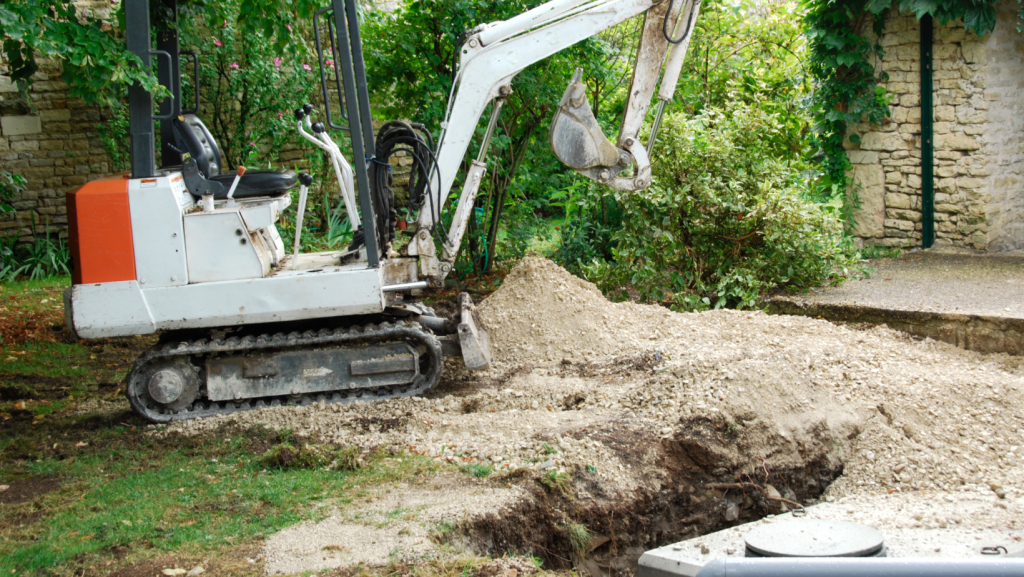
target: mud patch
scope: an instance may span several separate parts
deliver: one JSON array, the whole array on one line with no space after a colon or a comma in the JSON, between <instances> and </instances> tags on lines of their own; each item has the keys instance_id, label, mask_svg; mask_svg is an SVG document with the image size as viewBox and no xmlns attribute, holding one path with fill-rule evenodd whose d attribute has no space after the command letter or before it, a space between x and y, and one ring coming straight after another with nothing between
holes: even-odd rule
<instances>
[{"instance_id":1,"label":"mud patch","mask_svg":"<svg viewBox=\"0 0 1024 577\"><path fill-rule=\"evenodd\" d=\"M31 501L45 494L56 490L60 488L61 484L60 480L55 478L26 478L22 479L17 479L6 483L7 488L0 492L0 504L17 504Z\"/></svg>"}]
</instances>

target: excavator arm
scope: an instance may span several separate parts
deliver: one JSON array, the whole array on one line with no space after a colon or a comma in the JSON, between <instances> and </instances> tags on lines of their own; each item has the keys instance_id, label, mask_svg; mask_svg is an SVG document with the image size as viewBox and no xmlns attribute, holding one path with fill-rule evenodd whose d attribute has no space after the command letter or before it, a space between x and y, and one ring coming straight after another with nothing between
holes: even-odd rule
<instances>
[{"instance_id":1,"label":"excavator arm","mask_svg":"<svg viewBox=\"0 0 1024 577\"><path fill-rule=\"evenodd\" d=\"M528 66L642 13L645 17L627 102L616 144L612 144L602 132L587 100L581 70L577 71L566 90L551 126L551 147L559 160L592 180L618 190L639 191L650 185L650 162L648 156L665 103L672 99L701 0L553 0L511 19L476 27L462 45L460 59L438 148L436 170L432 173L427 202L417 221L417 232L407 249L410 256L419 256L421 275L439 285L451 269L470 218L476 195L486 172L484 157L504 100L512 93L511 80ZM496 101L478 158L471 163L447 238L442 238L442 255L436 255L434 234L481 115L491 101ZM662 75L658 112L647 148L640 142L639 134L658 83ZM683 30L678 38L669 38L678 28ZM619 176L632 166L632 176Z\"/></svg>"}]
</instances>

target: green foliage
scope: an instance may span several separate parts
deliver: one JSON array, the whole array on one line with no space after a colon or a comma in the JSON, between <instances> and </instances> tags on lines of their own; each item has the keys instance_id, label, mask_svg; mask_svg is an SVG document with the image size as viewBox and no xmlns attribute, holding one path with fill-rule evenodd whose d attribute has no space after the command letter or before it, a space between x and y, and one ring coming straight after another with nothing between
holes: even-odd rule
<instances>
[{"instance_id":1,"label":"green foliage","mask_svg":"<svg viewBox=\"0 0 1024 577\"><path fill-rule=\"evenodd\" d=\"M758 106L775 115L779 124L776 131L762 139L761 146L774 148L779 154L800 155L806 148L805 136L809 122L802 101L810 89L810 80L804 67L805 39L802 24L803 9L797 1L761 2L746 0L704 0L691 45L676 92L674 109L694 113L707 108L726 108L737 102Z\"/></svg>"},{"instance_id":2,"label":"green foliage","mask_svg":"<svg viewBox=\"0 0 1024 577\"><path fill-rule=\"evenodd\" d=\"M493 472L493 468L488 464L471 464L460 467L462 470L476 478L483 478L488 476Z\"/></svg>"},{"instance_id":3,"label":"green foliage","mask_svg":"<svg viewBox=\"0 0 1024 577\"><path fill-rule=\"evenodd\" d=\"M576 555L582 558L587 551L591 538L591 534L585 525L578 523L570 523L565 529L571 546Z\"/></svg>"},{"instance_id":4,"label":"green foliage","mask_svg":"<svg viewBox=\"0 0 1024 577\"><path fill-rule=\"evenodd\" d=\"M887 80L885 73L876 74L872 59L883 54L881 46L870 42L862 36L871 29L878 38L883 33L886 12L892 9L912 11L918 18L930 12L941 25L962 18L967 29L982 37L993 29L996 23L995 0L854 0L841 2L834 0L803 0L806 11L803 21L805 27L809 51L807 66L817 85L809 103L814 122L811 143L815 158L823 173L818 190L828 191L846 188L846 171L851 167L842 144L848 124L861 122L878 123L888 116L888 99L884 89L879 83Z\"/></svg>"},{"instance_id":5,"label":"green foliage","mask_svg":"<svg viewBox=\"0 0 1024 577\"><path fill-rule=\"evenodd\" d=\"M488 175L480 189L475 217L471 220L457 269L464 274L472 270L488 271L495 262L522 256L537 229L536 216L552 214L546 195L560 186L559 176L566 171L551 154L546 141L546 127L568 81L576 67L584 68L592 85L591 104L600 116L613 113L629 81L625 55L632 46L632 41L619 42L617 38L637 28L633 21L622 35L617 30L584 41L525 69L512 82L513 92L504 105L497 130L489 148ZM508 19L540 4L542 0L418 0L403 5L391 12L367 12L363 32L369 89L377 104L376 112L384 118L407 118L424 123L437 138L453 83L453 71L462 33L482 23ZM478 146L486 125L488 109L478 125L473 147ZM469 157L477 154L471 147Z\"/></svg>"},{"instance_id":6,"label":"green foliage","mask_svg":"<svg viewBox=\"0 0 1024 577\"><path fill-rule=\"evenodd\" d=\"M41 233L38 229L34 212L32 218L33 243L19 244L17 235L9 235L0 240L0 282L14 281L19 276L34 280L70 274L71 259L69 247L63 239L51 236L48 220Z\"/></svg>"},{"instance_id":7,"label":"green foliage","mask_svg":"<svg viewBox=\"0 0 1024 577\"><path fill-rule=\"evenodd\" d=\"M276 153L299 140L290 111L306 102L313 102L317 95L316 54L298 33L276 42L262 35L247 33L245 29L233 24L246 1L220 2L206 12L181 23L181 46L197 50L202 59L199 74L202 103L201 116L217 140L224 156L224 171L242 164L267 166L266 152ZM182 101L192 102L192 80L185 75Z\"/></svg>"},{"instance_id":8,"label":"green foliage","mask_svg":"<svg viewBox=\"0 0 1024 577\"><path fill-rule=\"evenodd\" d=\"M61 64L61 76L68 85L71 97L115 107L119 105L117 95L122 87L138 82L149 91L159 95L165 92L151 72L144 69L140 60L126 49L120 31L106 24L89 10L82 11L70 0L9 0L0 6L0 34L3 40L4 55L10 68L10 79L17 84L26 101L30 101L26 94L39 67L37 58L52 59Z\"/></svg>"},{"instance_id":9,"label":"green foliage","mask_svg":"<svg viewBox=\"0 0 1024 577\"><path fill-rule=\"evenodd\" d=\"M727 113L709 109L692 118L679 113L666 116L661 158L654 166L654 183L646 192L614 194L623 212L621 229L614 234L615 262L596 261L586 269L589 276L610 292L628 285L638 290L642 301L666 303L683 310L756 306L761 292L776 286L805 287L825 282L855 261L837 215L805 199L807 188L800 163L776 157L761 143L779 129L776 116L758 107L739 104Z\"/></svg>"},{"instance_id":10,"label":"green foliage","mask_svg":"<svg viewBox=\"0 0 1024 577\"><path fill-rule=\"evenodd\" d=\"M17 174L13 174L5 170L0 170L0 214L14 212L13 206L10 203L14 201L14 195L24 190L26 181L23 177Z\"/></svg>"},{"instance_id":11,"label":"green foliage","mask_svg":"<svg viewBox=\"0 0 1024 577\"><path fill-rule=\"evenodd\" d=\"M539 482L552 492L567 498L571 498L575 493L575 489L571 477L568 473L559 473L556 469L552 469L540 476Z\"/></svg>"},{"instance_id":12,"label":"green foliage","mask_svg":"<svg viewBox=\"0 0 1024 577\"><path fill-rule=\"evenodd\" d=\"M130 156L128 114L127 106L113 109L104 110L104 119L97 126L97 132L104 150L111 161L110 168L112 172L125 172L130 170Z\"/></svg>"}]
</instances>

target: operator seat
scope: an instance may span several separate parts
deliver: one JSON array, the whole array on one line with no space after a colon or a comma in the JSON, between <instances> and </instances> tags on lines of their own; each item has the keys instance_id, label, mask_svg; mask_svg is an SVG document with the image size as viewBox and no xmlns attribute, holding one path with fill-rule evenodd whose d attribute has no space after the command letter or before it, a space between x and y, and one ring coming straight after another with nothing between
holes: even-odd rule
<instances>
[{"instance_id":1,"label":"operator seat","mask_svg":"<svg viewBox=\"0 0 1024 577\"><path fill-rule=\"evenodd\" d=\"M172 125L180 150L187 152L195 159L201 173L209 180L219 182L223 185L223 190L213 196L217 199L225 199L236 173L221 173L222 161L222 154L215 140L203 122L194 113L173 118ZM298 184L297 174L291 170L251 170L244 173L233 195L235 199L282 196Z\"/></svg>"}]
</instances>

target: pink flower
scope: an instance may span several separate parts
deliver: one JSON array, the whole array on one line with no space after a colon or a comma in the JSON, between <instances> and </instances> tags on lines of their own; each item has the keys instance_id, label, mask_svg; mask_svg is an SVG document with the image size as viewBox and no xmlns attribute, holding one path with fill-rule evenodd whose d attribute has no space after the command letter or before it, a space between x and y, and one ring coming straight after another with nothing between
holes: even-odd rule
<instances>
[{"instance_id":1,"label":"pink flower","mask_svg":"<svg viewBox=\"0 0 1024 577\"><path fill-rule=\"evenodd\" d=\"M254 141L250 141L249 146L254 147L255 147L256 143Z\"/></svg>"},{"instance_id":2,"label":"pink flower","mask_svg":"<svg viewBox=\"0 0 1024 577\"><path fill-rule=\"evenodd\" d=\"M218 39L214 39L213 42L213 44L217 47L221 47L223 43Z\"/></svg>"},{"instance_id":3,"label":"pink flower","mask_svg":"<svg viewBox=\"0 0 1024 577\"><path fill-rule=\"evenodd\" d=\"M224 20L223 25L224 26L226 27L228 24L227 20Z\"/></svg>"},{"instance_id":4,"label":"pink flower","mask_svg":"<svg viewBox=\"0 0 1024 577\"><path fill-rule=\"evenodd\" d=\"M328 59L326 62L326 63L332 70L334 67L334 62L332 59Z\"/></svg>"},{"instance_id":5,"label":"pink flower","mask_svg":"<svg viewBox=\"0 0 1024 577\"><path fill-rule=\"evenodd\" d=\"M307 64L303 64L302 66L304 70L310 71L311 69L311 67Z\"/></svg>"},{"instance_id":6,"label":"pink flower","mask_svg":"<svg viewBox=\"0 0 1024 577\"><path fill-rule=\"evenodd\" d=\"M275 66L276 67L280 67L282 62L282 59L279 57L275 57L273 61Z\"/></svg>"},{"instance_id":7,"label":"pink flower","mask_svg":"<svg viewBox=\"0 0 1024 577\"><path fill-rule=\"evenodd\" d=\"M279 111L279 119L283 118L283 113L280 113Z\"/></svg>"},{"instance_id":8,"label":"pink flower","mask_svg":"<svg viewBox=\"0 0 1024 577\"><path fill-rule=\"evenodd\" d=\"M231 69L238 69L239 67L240 66L236 63L238 62L232 62L229 67Z\"/></svg>"},{"instance_id":9,"label":"pink flower","mask_svg":"<svg viewBox=\"0 0 1024 577\"><path fill-rule=\"evenodd\" d=\"M290 31L292 30L292 26L289 24L285 24L286 28Z\"/></svg>"}]
</instances>

